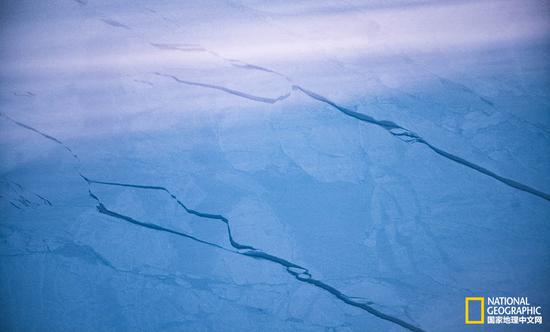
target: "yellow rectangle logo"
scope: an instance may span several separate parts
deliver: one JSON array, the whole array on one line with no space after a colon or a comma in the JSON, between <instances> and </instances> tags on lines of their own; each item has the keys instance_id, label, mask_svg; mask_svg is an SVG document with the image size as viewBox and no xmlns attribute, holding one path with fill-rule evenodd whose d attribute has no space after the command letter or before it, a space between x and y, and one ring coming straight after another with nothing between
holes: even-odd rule
<instances>
[{"instance_id":1,"label":"yellow rectangle logo","mask_svg":"<svg viewBox=\"0 0 550 332\"><path fill-rule=\"evenodd\" d=\"M485 314L484 316L485 308L484 301L484 297L466 297L465 300L465 324L484 324ZM469 302L471 302L472 301L479 301L480 303L480 320L470 320L469 317Z\"/></svg>"}]
</instances>

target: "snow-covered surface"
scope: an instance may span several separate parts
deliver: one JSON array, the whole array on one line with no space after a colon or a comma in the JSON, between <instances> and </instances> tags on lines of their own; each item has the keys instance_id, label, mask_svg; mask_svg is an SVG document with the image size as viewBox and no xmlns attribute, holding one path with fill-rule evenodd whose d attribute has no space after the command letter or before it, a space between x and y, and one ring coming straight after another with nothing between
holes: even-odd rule
<instances>
[{"instance_id":1,"label":"snow-covered surface","mask_svg":"<svg viewBox=\"0 0 550 332\"><path fill-rule=\"evenodd\" d=\"M127 1L2 1L0 41L0 331L464 331L464 296L528 296L530 300L550 310L550 97L549 28L550 6L545 1Z\"/></svg>"}]
</instances>

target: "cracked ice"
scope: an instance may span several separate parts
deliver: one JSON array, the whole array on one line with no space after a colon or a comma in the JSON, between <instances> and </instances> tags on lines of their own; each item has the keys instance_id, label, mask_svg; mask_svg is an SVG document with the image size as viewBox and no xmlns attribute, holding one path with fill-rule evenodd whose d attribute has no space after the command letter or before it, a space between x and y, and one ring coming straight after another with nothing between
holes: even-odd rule
<instances>
[{"instance_id":1,"label":"cracked ice","mask_svg":"<svg viewBox=\"0 0 550 332\"><path fill-rule=\"evenodd\" d=\"M425 2L347 1L263 1L113 2L89 0L57 3L9 2L2 4L0 150L0 330L9 331L464 331L464 296L526 296L543 307L548 306L550 165L548 7L543 1Z\"/></svg>"}]
</instances>

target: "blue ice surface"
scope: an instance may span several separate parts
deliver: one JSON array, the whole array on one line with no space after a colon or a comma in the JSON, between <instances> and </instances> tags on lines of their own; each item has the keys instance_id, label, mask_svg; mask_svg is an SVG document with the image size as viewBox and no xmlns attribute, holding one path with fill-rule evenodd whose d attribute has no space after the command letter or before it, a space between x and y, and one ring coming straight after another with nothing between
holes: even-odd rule
<instances>
[{"instance_id":1,"label":"blue ice surface","mask_svg":"<svg viewBox=\"0 0 550 332\"><path fill-rule=\"evenodd\" d=\"M548 5L540 1L432 2L394 1L251 1L120 2L82 0L61 2L5 2L1 3L0 63L0 331L497 331L501 326L465 326L464 298L468 296L528 296L531 303L550 309L550 203L550 82ZM510 330L544 331L544 326L510 326Z\"/></svg>"}]
</instances>

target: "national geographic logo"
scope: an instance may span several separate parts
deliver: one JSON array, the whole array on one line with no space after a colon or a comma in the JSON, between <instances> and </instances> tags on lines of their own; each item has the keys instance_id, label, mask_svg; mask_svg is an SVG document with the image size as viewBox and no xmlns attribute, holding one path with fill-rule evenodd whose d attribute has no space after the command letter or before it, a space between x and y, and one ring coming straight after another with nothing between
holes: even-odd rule
<instances>
[{"instance_id":1,"label":"national geographic logo","mask_svg":"<svg viewBox=\"0 0 550 332\"><path fill-rule=\"evenodd\" d=\"M543 324L542 307L530 304L528 297L465 297L465 324L497 324L516 325Z\"/></svg>"},{"instance_id":2,"label":"national geographic logo","mask_svg":"<svg viewBox=\"0 0 550 332\"><path fill-rule=\"evenodd\" d=\"M485 324L485 319L484 315L485 311L484 306L485 308L485 301L484 297L465 297L465 324ZM470 303L479 303L479 310L474 310L470 311L470 307L471 307ZM479 318L477 319L471 317L476 317L477 313L479 313Z\"/></svg>"}]
</instances>

